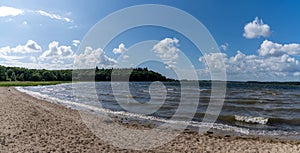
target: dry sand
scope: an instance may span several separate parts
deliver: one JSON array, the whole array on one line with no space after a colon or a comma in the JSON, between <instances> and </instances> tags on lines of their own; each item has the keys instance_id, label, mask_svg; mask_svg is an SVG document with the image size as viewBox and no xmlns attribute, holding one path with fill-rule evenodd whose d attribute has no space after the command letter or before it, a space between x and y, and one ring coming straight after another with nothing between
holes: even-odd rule
<instances>
[{"instance_id":1,"label":"dry sand","mask_svg":"<svg viewBox=\"0 0 300 153\"><path fill-rule=\"evenodd\" d=\"M300 142L286 142L267 139L249 138L222 137L211 135L202 135L192 132L186 132L177 137L173 141L152 150L146 150L138 151L121 149L108 144L93 134L82 121L78 111L69 109L64 107L37 99L20 92L13 88L2 87L0 91L0 152L223 152L279 152L290 153L300 152ZM131 124L132 128L142 128L139 124Z\"/></svg>"}]
</instances>

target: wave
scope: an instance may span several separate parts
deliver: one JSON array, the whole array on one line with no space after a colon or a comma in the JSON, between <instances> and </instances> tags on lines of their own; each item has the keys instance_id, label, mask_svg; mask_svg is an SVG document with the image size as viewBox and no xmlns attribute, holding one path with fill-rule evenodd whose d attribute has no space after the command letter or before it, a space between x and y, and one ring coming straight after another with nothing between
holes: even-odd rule
<instances>
[{"instance_id":1,"label":"wave","mask_svg":"<svg viewBox=\"0 0 300 153\"><path fill-rule=\"evenodd\" d=\"M280 136L295 135L299 136L299 133L291 131L283 131L279 128L273 128L276 130L264 129L260 129L250 128L246 126L239 126L233 123L237 121L241 123L242 122L254 124L265 125L269 126L270 125L276 125L284 123L287 124L295 123L300 125L300 119L289 120L273 118L259 117L252 116L230 115L224 116L226 115L220 115L218 120L225 121L227 122L207 123L195 120L191 121L176 120L176 119L171 120L163 117L164 116L153 116L142 114L133 113L119 110L113 110L95 106L89 104L85 102L84 97L76 97L79 98L83 98L83 103L79 102L74 99L68 98L67 100L62 97L56 97L56 95L44 93L40 93L39 91L32 91L29 89L21 87L16 87L19 91L24 92L35 97L39 99L45 100L53 103L62 105L69 108L77 110L83 110L87 111L96 112L100 114L117 116L122 117L129 119L135 119L143 121L149 121L152 123L157 124L155 123L162 124L166 123L176 126L181 127L181 125L187 125L190 127L194 127L198 129L205 128L209 128L227 132L232 133L230 132L246 135L264 135L271 136L276 135ZM206 114L199 112L195 114L195 117L201 118ZM94 99L90 99L91 101ZM169 105L165 106L168 107Z\"/></svg>"},{"instance_id":2,"label":"wave","mask_svg":"<svg viewBox=\"0 0 300 153\"><path fill-rule=\"evenodd\" d=\"M80 110L88 110L92 112L97 112L101 114L108 114L113 115L120 116L133 119L139 119L157 122L166 123L176 126L179 125L179 127L186 125L193 127L202 128L211 128L219 130L226 131L234 132L244 134L249 134L249 129L227 125L218 123L209 123L194 121L185 121L175 120L165 119L160 117L144 115L145 114L138 114L129 112L121 111L114 111L109 109L97 107L90 105L79 103L52 97L38 92L30 91L20 87L16 87L16 89L20 91L28 94L36 98L48 101L49 102L62 105L71 109Z\"/></svg>"},{"instance_id":3,"label":"wave","mask_svg":"<svg viewBox=\"0 0 300 153\"><path fill-rule=\"evenodd\" d=\"M300 126L300 118L293 118L289 119L281 118L270 118L269 120L270 124L278 125L282 124L280 125L284 124L298 126Z\"/></svg>"},{"instance_id":4,"label":"wave","mask_svg":"<svg viewBox=\"0 0 300 153\"><path fill-rule=\"evenodd\" d=\"M281 106L276 104L264 105L245 105L226 103L226 101L222 107L225 110L231 111L238 110L245 110L255 112L267 112L271 114L271 113L275 112L279 112L283 114L287 112L290 114L292 113L297 114L299 114L300 110L300 104L291 105ZM208 104L201 103L198 105L203 106L207 106Z\"/></svg>"},{"instance_id":5,"label":"wave","mask_svg":"<svg viewBox=\"0 0 300 153\"><path fill-rule=\"evenodd\" d=\"M67 100L62 100L58 98L53 97L48 95L33 91L27 90L21 87L15 87L18 91L31 95L31 96L36 98L39 99L43 100L56 104L62 105L66 107L71 109L75 109L76 105L77 105L78 108L80 106L80 104L75 104L77 103Z\"/></svg>"},{"instance_id":6,"label":"wave","mask_svg":"<svg viewBox=\"0 0 300 153\"><path fill-rule=\"evenodd\" d=\"M246 116L244 116L234 115L236 121L244 122L248 123L261 124L267 124L269 120L269 118L263 117Z\"/></svg>"}]
</instances>

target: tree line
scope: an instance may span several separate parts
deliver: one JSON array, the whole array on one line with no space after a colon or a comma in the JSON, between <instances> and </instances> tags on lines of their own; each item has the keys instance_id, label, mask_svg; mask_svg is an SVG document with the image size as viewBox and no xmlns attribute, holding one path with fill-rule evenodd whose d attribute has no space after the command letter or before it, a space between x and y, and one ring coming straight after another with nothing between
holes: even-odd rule
<instances>
[{"instance_id":1,"label":"tree line","mask_svg":"<svg viewBox=\"0 0 300 153\"><path fill-rule=\"evenodd\" d=\"M162 75L146 68L138 68L116 69L111 68L109 69L103 69L105 68L100 69L97 67L94 69L74 70L76 71L70 70L56 70L36 69L32 69L16 67L10 67L0 66L0 81L71 81L74 79L80 81L89 81L93 80L98 81L112 81L110 80L117 81L174 81L171 79L169 79ZM89 73L94 72L96 73Z\"/></svg>"},{"instance_id":2,"label":"tree line","mask_svg":"<svg viewBox=\"0 0 300 153\"><path fill-rule=\"evenodd\" d=\"M71 81L72 79L72 71L70 70L56 70L36 69L31 69L16 67L8 67L0 66L0 81Z\"/></svg>"},{"instance_id":3,"label":"tree line","mask_svg":"<svg viewBox=\"0 0 300 153\"><path fill-rule=\"evenodd\" d=\"M175 81L172 79L167 78L159 73L155 72L151 70L148 70L148 68L126 68L118 69L120 68L103 69L105 68L99 69L97 66L96 69L91 70L92 69L87 70L89 69L74 70L73 75L73 79L76 81L89 81L93 80L100 81ZM91 73L91 72L95 71L95 73Z\"/></svg>"}]
</instances>

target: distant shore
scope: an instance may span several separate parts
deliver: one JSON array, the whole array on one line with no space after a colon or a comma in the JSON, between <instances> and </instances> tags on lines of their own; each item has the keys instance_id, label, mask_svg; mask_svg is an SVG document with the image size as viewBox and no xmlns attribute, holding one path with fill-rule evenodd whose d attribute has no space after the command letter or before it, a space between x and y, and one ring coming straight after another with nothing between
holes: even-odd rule
<instances>
[{"instance_id":1,"label":"distant shore","mask_svg":"<svg viewBox=\"0 0 300 153\"><path fill-rule=\"evenodd\" d=\"M214 152L282 152L286 153L291 152L300 152L300 142L284 141L256 138L241 138L230 136L225 137L208 134L203 135L193 132L185 132L170 142L160 147L149 150L136 151L134 150L126 150L107 144L91 132L83 122L80 117L78 111L69 109L62 106L39 100L21 92L12 87L0 87L0 152L34 152L38 151L45 152L127 152L206 152L204 151ZM142 125L136 124L128 124L132 128L142 128Z\"/></svg>"},{"instance_id":2,"label":"distant shore","mask_svg":"<svg viewBox=\"0 0 300 153\"><path fill-rule=\"evenodd\" d=\"M72 81L0 81L0 87L6 87L21 86L32 86L47 85L53 85L66 83L70 83Z\"/></svg>"}]
</instances>

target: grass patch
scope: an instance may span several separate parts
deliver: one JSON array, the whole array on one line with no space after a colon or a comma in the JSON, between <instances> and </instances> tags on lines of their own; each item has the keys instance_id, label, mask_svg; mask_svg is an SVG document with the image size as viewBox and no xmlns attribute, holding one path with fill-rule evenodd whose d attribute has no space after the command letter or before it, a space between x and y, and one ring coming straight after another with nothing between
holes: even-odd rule
<instances>
[{"instance_id":1,"label":"grass patch","mask_svg":"<svg viewBox=\"0 0 300 153\"><path fill-rule=\"evenodd\" d=\"M18 86L31 86L46 85L53 85L65 83L69 83L72 81L36 81L38 82L32 81L5 81L1 82L0 80L0 87Z\"/></svg>"}]
</instances>

